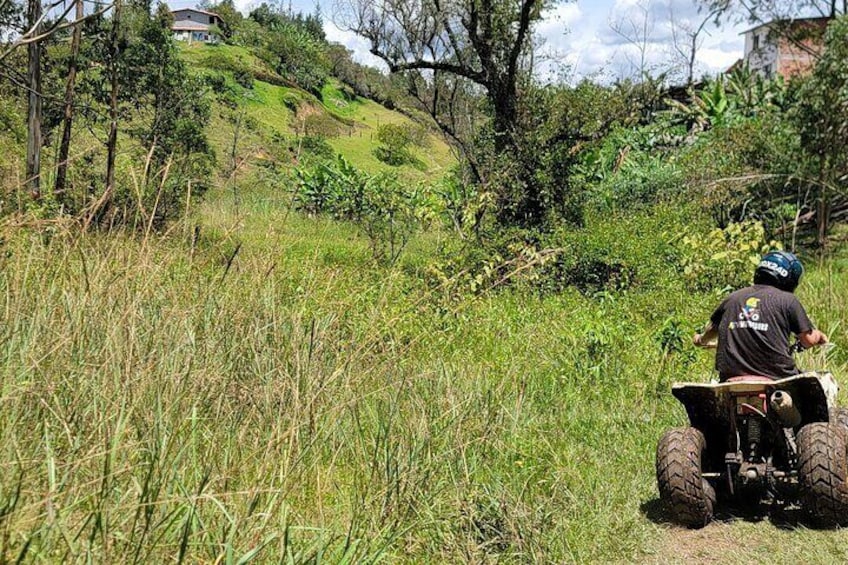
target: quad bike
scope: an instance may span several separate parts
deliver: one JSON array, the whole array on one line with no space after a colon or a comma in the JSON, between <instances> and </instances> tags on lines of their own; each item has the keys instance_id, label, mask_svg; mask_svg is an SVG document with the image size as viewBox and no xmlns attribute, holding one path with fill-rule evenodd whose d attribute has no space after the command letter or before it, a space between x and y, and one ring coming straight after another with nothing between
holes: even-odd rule
<instances>
[{"instance_id":1,"label":"quad bike","mask_svg":"<svg viewBox=\"0 0 848 565\"><path fill-rule=\"evenodd\" d=\"M657 445L656 468L660 497L676 522L691 527L702 527L713 519L718 490L732 499L763 502L779 506L798 504L818 526L830 527L848 524L848 410L835 407L837 384L830 373L807 373L779 380L756 376L737 377L722 383L676 383L671 392L686 408L690 426L668 430Z\"/></svg>"}]
</instances>

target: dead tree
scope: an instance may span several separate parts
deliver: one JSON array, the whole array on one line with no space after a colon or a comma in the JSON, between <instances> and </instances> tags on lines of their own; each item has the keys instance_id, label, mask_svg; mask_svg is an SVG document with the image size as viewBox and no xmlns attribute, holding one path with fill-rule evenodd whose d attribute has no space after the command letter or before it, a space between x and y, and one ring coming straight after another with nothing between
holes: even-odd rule
<instances>
[{"instance_id":1,"label":"dead tree","mask_svg":"<svg viewBox=\"0 0 848 565\"><path fill-rule=\"evenodd\" d=\"M114 188L115 174L115 164L117 148L118 123L119 115L119 71L118 67L120 54L120 32L121 0L115 0L109 42L109 54L110 100L110 128L107 143L106 186L105 192L107 200L111 198Z\"/></svg>"},{"instance_id":2,"label":"dead tree","mask_svg":"<svg viewBox=\"0 0 848 565\"><path fill-rule=\"evenodd\" d=\"M27 140L26 167L26 177L27 188L32 198L39 199L41 195L40 184L41 154L42 138L41 134L42 112L41 85L41 41L33 41L27 44L27 75L28 97ZM29 28L33 31L36 36L41 35L42 15L42 6L40 0L28 0L27 19Z\"/></svg>"},{"instance_id":3,"label":"dead tree","mask_svg":"<svg viewBox=\"0 0 848 565\"><path fill-rule=\"evenodd\" d=\"M54 193L62 200L66 187L66 182L74 109L74 97L77 68L82 32L82 25L75 25L73 32L71 42L68 70L64 100L63 123L63 133L59 151L57 171ZM76 21L81 21L84 17L84 7L83 0L75 0L76 11L75 15Z\"/></svg>"},{"instance_id":4,"label":"dead tree","mask_svg":"<svg viewBox=\"0 0 848 565\"><path fill-rule=\"evenodd\" d=\"M686 78L686 86L691 87L694 82L695 65L697 53L703 42L703 35L706 30L706 26L717 16L717 10L713 9L703 16L699 22L691 22L677 18L671 6L669 6L669 20L672 36L672 48L676 57L681 63L684 69Z\"/></svg>"}]
</instances>

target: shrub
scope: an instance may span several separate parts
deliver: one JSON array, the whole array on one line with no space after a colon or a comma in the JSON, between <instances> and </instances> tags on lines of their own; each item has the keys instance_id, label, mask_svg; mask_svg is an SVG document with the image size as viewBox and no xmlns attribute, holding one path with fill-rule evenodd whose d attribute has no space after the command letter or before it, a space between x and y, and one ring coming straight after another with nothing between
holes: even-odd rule
<instances>
[{"instance_id":1,"label":"shrub","mask_svg":"<svg viewBox=\"0 0 848 565\"><path fill-rule=\"evenodd\" d=\"M572 288L588 296L622 292L634 287L647 288L683 288L682 278L676 267L679 253L670 234L682 224L701 226L691 207L675 203L619 214L589 212L585 227L578 229L565 225L550 233L524 229L496 229L483 233L477 240L469 240L444 250L442 261L431 270L431 282L453 289L459 294L509 286L522 286L540 294L557 294Z\"/></svg>"},{"instance_id":2,"label":"shrub","mask_svg":"<svg viewBox=\"0 0 848 565\"><path fill-rule=\"evenodd\" d=\"M764 225L756 220L738 223L732 223L726 229L715 228L703 237L690 234L682 236L680 240L680 262L685 280L690 288L697 291L707 291L741 287L750 283L752 273L761 255L775 248L779 248L779 243L767 240Z\"/></svg>"},{"instance_id":3,"label":"shrub","mask_svg":"<svg viewBox=\"0 0 848 565\"><path fill-rule=\"evenodd\" d=\"M333 158L335 151L324 136L320 135L306 135L302 137L300 142L302 151L312 157L328 160Z\"/></svg>"},{"instance_id":4,"label":"shrub","mask_svg":"<svg viewBox=\"0 0 848 565\"><path fill-rule=\"evenodd\" d=\"M212 48L207 52L203 59L203 66L218 71L229 71L235 74L240 73L250 72L249 65L243 61L242 57L237 57L221 49L216 49Z\"/></svg>"},{"instance_id":5,"label":"shrub","mask_svg":"<svg viewBox=\"0 0 848 565\"><path fill-rule=\"evenodd\" d=\"M683 183L704 209L709 211L719 226L726 227L732 222L748 219L760 220L769 225L782 222L785 216L785 200L796 201L808 188L800 178L806 165L804 154L797 133L783 114L772 115L740 120L729 126L716 128L701 135L698 140L679 154L678 165L684 177Z\"/></svg>"},{"instance_id":6,"label":"shrub","mask_svg":"<svg viewBox=\"0 0 848 565\"><path fill-rule=\"evenodd\" d=\"M414 158L409 149L409 147L413 142L411 129L403 125L393 124L383 124L378 127L377 132L377 140L381 145L373 151L378 159L389 165L398 166L411 162Z\"/></svg>"},{"instance_id":7,"label":"shrub","mask_svg":"<svg viewBox=\"0 0 848 565\"><path fill-rule=\"evenodd\" d=\"M329 75L329 63L324 48L324 44L307 31L295 25L287 23L282 23L269 32L266 36L266 42L263 50L260 54L280 75L296 83L304 89L319 97L321 89Z\"/></svg>"},{"instance_id":8,"label":"shrub","mask_svg":"<svg viewBox=\"0 0 848 565\"><path fill-rule=\"evenodd\" d=\"M652 205L663 199L680 194L684 188L684 176L671 149L678 142L683 131L670 128L664 123L655 123L636 129L619 127L614 129L602 142L584 152L579 162L575 165L571 180L576 186L582 186L586 203L597 210L610 212Z\"/></svg>"},{"instance_id":9,"label":"shrub","mask_svg":"<svg viewBox=\"0 0 848 565\"><path fill-rule=\"evenodd\" d=\"M233 75L235 82L244 88L249 89L253 89L254 75L250 70L246 69L240 69L233 72Z\"/></svg>"},{"instance_id":10,"label":"shrub","mask_svg":"<svg viewBox=\"0 0 848 565\"><path fill-rule=\"evenodd\" d=\"M372 256L379 262L392 264L397 260L410 239L427 213L424 204L425 194L420 185L408 186L392 174L382 173L368 179L365 188L362 201L363 207L359 223L361 229L369 240Z\"/></svg>"},{"instance_id":11,"label":"shrub","mask_svg":"<svg viewBox=\"0 0 848 565\"><path fill-rule=\"evenodd\" d=\"M337 137L341 131L341 127L338 121L331 116L319 110L317 112L306 115L302 121L302 134L307 135L318 136L327 138L332 137Z\"/></svg>"},{"instance_id":12,"label":"shrub","mask_svg":"<svg viewBox=\"0 0 848 565\"><path fill-rule=\"evenodd\" d=\"M202 84L210 89L214 94L219 95L231 94L231 89L227 83L226 78L222 72L209 71L207 72L198 73L198 77Z\"/></svg>"},{"instance_id":13,"label":"shrub","mask_svg":"<svg viewBox=\"0 0 848 565\"><path fill-rule=\"evenodd\" d=\"M412 152L410 146L428 147L428 133L424 127L408 124L383 124L378 127L376 136L380 146L374 149L373 153L381 161L392 166L412 165L418 168L425 166Z\"/></svg>"},{"instance_id":14,"label":"shrub","mask_svg":"<svg viewBox=\"0 0 848 565\"><path fill-rule=\"evenodd\" d=\"M371 175L357 169L339 155L335 162L323 163L313 167L296 169L297 187L295 202L298 208L312 214L328 214L335 218L353 221L369 240L372 255L378 262L392 264L397 260L412 235L421 224L432 217L432 203L427 192L419 185L411 185L400 181L396 176L386 173Z\"/></svg>"}]
</instances>

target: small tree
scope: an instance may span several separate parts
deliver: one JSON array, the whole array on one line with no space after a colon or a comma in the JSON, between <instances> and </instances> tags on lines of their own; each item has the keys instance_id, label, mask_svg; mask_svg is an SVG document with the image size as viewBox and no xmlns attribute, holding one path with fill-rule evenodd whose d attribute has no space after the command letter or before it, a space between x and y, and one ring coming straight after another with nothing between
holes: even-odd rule
<instances>
[{"instance_id":1,"label":"small tree","mask_svg":"<svg viewBox=\"0 0 848 565\"><path fill-rule=\"evenodd\" d=\"M330 64L325 49L325 45L317 39L306 29L295 24L286 22L274 26L266 35L266 41L263 53L265 60L274 67L279 74L293 81L306 90L318 96L328 77Z\"/></svg>"},{"instance_id":2,"label":"small tree","mask_svg":"<svg viewBox=\"0 0 848 565\"><path fill-rule=\"evenodd\" d=\"M220 24L218 27L221 36L226 42L230 42L241 23L243 17L234 4L232 0L222 0L219 2L202 2L199 7L216 13L220 18Z\"/></svg>"},{"instance_id":3,"label":"small tree","mask_svg":"<svg viewBox=\"0 0 848 565\"><path fill-rule=\"evenodd\" d=\"M413 141L411 128L403 125L395 124L384 124L378 127L377 134L377 140L381 145L374 150L374 152L378 159L387 164L394 166L400 166L411 162L415 159L409 148Z\"/></svg>"},{"instance_id":4,"label":"small tree","mask_svg":"<svg viewBox=\"0 0 848 565\"><path fill-rule=\"evenodd\" d=\"M802 144L812 156L816 169L814 173L818 190L816 217L819 243L824 245L828 231L832 200L835 194L844 192L848 184L845 173L848 169L848 74L844 63L848 58L848 18L844 17L831 22L826 35L824 51L812 75L802 87L796 117L801 134Z\"/></svg>"},{"instance_id":5,"label":"small tree","mask_svg":"<svg viewBox=\"0 0 848 565\"><path fill-rule=\"evenodd\" d=\"M497 195L500 223L539 226L546 220L549 210L542 207L533 175L520 178L509 186L503 186L500 164L515 154L522 132L523 96L532 80L534 26L541 18L544 10L558 4L558 0L458 0L447 2L436 0L339 0L336 12L338 22L369 41L372 54L383 60L391 72L405 75L409 80L409 89L447 135L459 140L476 179ZM475 140L462 139L457 119L483 107L490 125L483 139L475 127L470 133Z\"/></svg>"}]
</instances>

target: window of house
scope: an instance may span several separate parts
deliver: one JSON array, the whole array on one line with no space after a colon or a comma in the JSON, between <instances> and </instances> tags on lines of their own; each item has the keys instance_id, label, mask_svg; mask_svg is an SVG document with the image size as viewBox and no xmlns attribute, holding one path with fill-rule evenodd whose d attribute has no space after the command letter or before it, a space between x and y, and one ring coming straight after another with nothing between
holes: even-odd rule
<instances>
[{"instance_id":1,"label":"window of house","mask_svg":"<svg viewBox=\"0 0 848 565\"><path fill-rule=\"evenodd\" d=\"M754 34L753 39L753 50L757 51L760 47L760 37L758 34Z\"/></svg>"}]
</instances>

